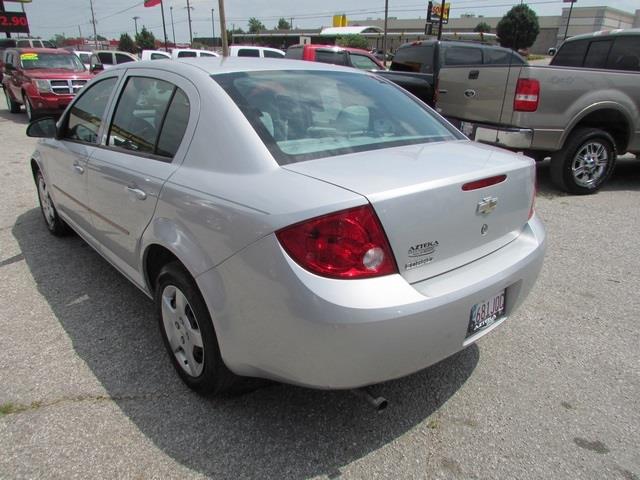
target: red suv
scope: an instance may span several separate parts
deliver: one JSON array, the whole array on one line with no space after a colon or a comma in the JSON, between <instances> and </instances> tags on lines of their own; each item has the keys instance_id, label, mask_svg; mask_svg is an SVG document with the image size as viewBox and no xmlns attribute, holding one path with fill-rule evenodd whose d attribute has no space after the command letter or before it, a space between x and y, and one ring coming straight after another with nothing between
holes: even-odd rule
<instances>
[{"instance_id":1,"label":"red suv","mask_svg":"<svg viewBox=\"0 0 640 480\"><path fill-rule=\"evenodd\" d=\"M331 45L322 45L308 44L306 45L294 45L288 48L284 58L304 60L333 64L352 67L364 70L386 70L381 62L368 52L362 49L342 47Z\"/></svg>"},{"instance_id":2,"label":"red suv","mask_svg":"<svg viewBox=\"0 0 640 480\"><path fill-rule=\"evenodd\" d=\"M12 113L18 113L23 104L30 121L43 114L60 114L70 102L74 96L93 76L88 71L76 55L65 50L44 48L15 48L6 50L4 56L5 62L2 83L8 107Z\"/></svg>"}]
</instances>

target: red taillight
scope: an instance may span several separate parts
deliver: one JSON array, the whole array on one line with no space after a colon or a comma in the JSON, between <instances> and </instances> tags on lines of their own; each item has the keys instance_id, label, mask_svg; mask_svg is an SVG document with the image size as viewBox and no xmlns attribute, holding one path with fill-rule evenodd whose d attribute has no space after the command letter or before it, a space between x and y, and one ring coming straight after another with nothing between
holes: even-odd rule
<instances>
[{"instance_id":1,"label":"red taillight","mask_svg":"<svg viewBox=\"0 0 640 480\"><path fill-rule=\"evenodd\" d=\"M278 240L289 255L305 269L322 276L343 279L352 279L367 278L397 273L397 269L390 246L378 218L370 205L367 205L318 217L285 228L275 233Z\"/></svg>"},{"instance_id":2,"label":"red taillight","mask_svg":"<svg viewBox=\"0 0 640 480\"><path fill-rule=\"evenodd\" d=\"M503 174L503 175L494 176L475 181L470 182L463 184L462 189L464 191L468 191L483 188L500 183L506 180L507 176Z\"/></svg>"},{"instance_id":3,"label":"red taillight","mask_svg":"<svg viewBox=\"0 0 640 480\"><path fill-rule=\"evenodd\" d=\"M530 79L518 79L516 89L514 100L514 111L532 112L536 111L538 107L540 91L540 85L538 80Z\"/></svg>"}]
</instances>

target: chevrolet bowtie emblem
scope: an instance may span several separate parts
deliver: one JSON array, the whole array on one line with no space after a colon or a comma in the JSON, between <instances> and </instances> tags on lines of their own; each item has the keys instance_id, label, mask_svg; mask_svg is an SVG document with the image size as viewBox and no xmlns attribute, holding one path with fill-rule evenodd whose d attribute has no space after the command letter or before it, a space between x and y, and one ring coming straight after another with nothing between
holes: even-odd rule
<instances>
[{"instance_id":1,"label":"chevrolet bowtie emblem","mask_svg":"<svg viewBox=\"0 0 640 480\"><path fill-rule=\"evenodd\" d=\"M493 211L497 207L498 197L486 197L477 203L477 213L483 215L487 215Z\"/></svg>"}]
</instances>

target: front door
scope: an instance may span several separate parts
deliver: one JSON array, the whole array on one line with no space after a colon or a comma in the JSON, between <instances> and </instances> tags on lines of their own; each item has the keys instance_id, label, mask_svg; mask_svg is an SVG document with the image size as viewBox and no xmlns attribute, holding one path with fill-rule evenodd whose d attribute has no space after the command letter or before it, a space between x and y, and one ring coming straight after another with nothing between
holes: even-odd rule
<instances>
[{"instance_id":1,"label":"front door","mask_svg":"<svg viewBox=\"0 0 640 480\"><path fill-rule=\"evenodd\" d=\"M87 191L87 166L89 157L97 148L99 134L109 101L115 89L118 77L112 76L91 85L83 90L63 120L62 137L59 141L46 142L48 151L45 172L55 204L59 211L78 227L86 232L91 231L91 216L88 204Z\"/></svg>"},{"instance_id":2,"label":"front door","mask_svg":"<svg viewBox=\"0 0 640 480\"><path fill-rule=\"evenodd\" d=\"M127 74L121 94L112 114L112 119L104 141L105 146L94 153L89 164L89 199L98 239L104 248L104 253L119 267L135 279L139 270L139 241L154 212L163 185L182 162L188 143L182 141L185 136L191 136L195 127L195 114L192 107L198 94L192 84L180 76L162 72L162 79L157 77L158 72L135 69Z\"/></svg>"}]
</instances>

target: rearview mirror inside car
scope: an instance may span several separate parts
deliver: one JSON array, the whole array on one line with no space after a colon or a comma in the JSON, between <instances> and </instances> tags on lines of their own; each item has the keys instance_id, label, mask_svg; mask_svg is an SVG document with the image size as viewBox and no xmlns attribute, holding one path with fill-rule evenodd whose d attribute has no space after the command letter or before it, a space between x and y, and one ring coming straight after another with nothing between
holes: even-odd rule
<instances>
[{"instance_id":1,"label":"rearview mirror inside car","mask_svg":"<svg viewBox=\"0 0 640 480\"><path fill-rule=\"evenodd\" d=\"M32 122L28 125L26 133L28 137L43 138L55 138L57 130L56 121L53 117L43 117Z\"/></svg>"}]
</instances>

